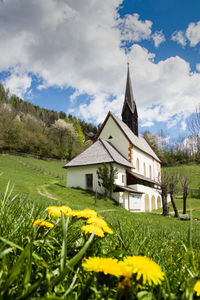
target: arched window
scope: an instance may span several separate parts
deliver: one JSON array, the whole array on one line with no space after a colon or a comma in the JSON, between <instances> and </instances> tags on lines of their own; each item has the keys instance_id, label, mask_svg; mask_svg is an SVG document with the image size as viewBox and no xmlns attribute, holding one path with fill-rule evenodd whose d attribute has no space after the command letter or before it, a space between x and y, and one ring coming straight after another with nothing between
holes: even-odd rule
<instances>
[{"instance_id":1,"label":"arched window","mask_svg":"<svg viewBox=\"0 0 200 300\"><path fill-rule=\"evenodd\" d=\"M144 161L143 166L144 172L144 176L146 176L146 165Z\"/></svg>"},{"instance_id":2,"label":"arched window","mask_svg":"<svg viewBox=\"0 0 200 300\"><path fill-rule=\"evenodd\" d=\"M150 164L149 169L149 177L152 178L152 168Z\"/></svg>"},{"instance_id":3,"label":"arched window","mask_svg":"<svg viewBox=\"0 0 200 300\"><path fill-rule=\"evenodd\" d=\"M139 160L137 157L136 164L136 171L139 172L140 171L140 167Z\"/></svg>"}]
</instances>

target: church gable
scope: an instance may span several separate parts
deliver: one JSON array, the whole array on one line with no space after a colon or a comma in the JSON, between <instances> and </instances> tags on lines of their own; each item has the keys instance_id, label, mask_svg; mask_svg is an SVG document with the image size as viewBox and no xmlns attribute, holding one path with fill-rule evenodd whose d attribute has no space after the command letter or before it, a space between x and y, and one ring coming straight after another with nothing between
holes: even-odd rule
<instances>
[{"instance_id":1,"label":"church gable","mask_svg":"<svg viewBox=\"0 0 200 300\"><path fill-rule=\"evenodd\" d=\"M128 160L129 160L129 151L128 149L130 145L128 138L125 136L123 132L119 126L116 122L112 114L110 112L107 116L107 117L101 128L98 138L108 141L113 144L114 147Z\"/></svg>"}]
</instances>

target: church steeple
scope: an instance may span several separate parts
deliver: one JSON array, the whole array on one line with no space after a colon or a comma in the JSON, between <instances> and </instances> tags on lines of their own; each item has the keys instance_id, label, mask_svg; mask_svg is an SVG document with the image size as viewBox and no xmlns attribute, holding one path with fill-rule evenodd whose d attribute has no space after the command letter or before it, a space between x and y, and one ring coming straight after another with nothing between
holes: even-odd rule
<instances>
[{"instance_id":1,"label":"church steeple","mask_svg":"<svg viewBox=\"0 0 200 300\"><path fill-rule=\"evenodd\" d=\"M122 121L127 124L128 127L132 130L134 134L138 136L138 117L136 104L133 96L132 85L130 75L129 67L129 63L128 62L127 75L127 79L126 86L125 97L122 112Z\"/></svg>"}]
</instances>

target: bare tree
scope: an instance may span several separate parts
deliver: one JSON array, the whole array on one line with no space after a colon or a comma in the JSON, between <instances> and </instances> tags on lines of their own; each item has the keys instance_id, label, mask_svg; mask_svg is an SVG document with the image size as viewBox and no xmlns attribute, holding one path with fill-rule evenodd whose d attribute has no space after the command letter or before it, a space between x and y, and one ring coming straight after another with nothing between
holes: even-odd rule
<instances>
[{"instance_id":1,"label":"bare tree","mask_svg":"<svg viewBox=\"0 0 200 300\"><path fill-rule=\"evenodd\" d=\"M180 182L183 194L183 214L186 214L186 203L188 194L189 182L190 182L188 177L182 176L180 176Z\"/></svg>"},{"instance_id":2,"label":"bare tree","mask_svg":"<svg viewBox=\"0 0 200 300\"><path fill-rule=\"evenodd\" d=\"M168 185L170 196L171 201L174 211L174 217L178 217L179 216L177 208L174 200L174 196L177 191L178 181L179 183L179 178L178 174L174 173L170 173L172 174L169 174L168 179Z\"/></svg>"},{"instance_id":3,"label":"bare tree","mask_svg":"<svg viewBox=\"0 0 200 300\"><path fill-rule=\"evenodd\" d=\"M200 102L197 106L195 111L192 115L187 124L192 136L195 140L196 141L197 155L200 160Z\"/></svg>"},{"instance_id":4,"label":"bare tree","mask_svg":"<svg viewBox=\"0 0 200 300\"><path fill-rule=\"evenodd\" d=\"M198 136L200 132L200 103L199 103L196 108L195 112L192 116L188 124L189 129L193 136Z\"/></svg>"},{"instance_id":5,"label":"bare tree","mask_svg":"<svg viewBox=\"0 0 200 300\"><path fill-rule=\"evenodd\" d=\"M168 186L168 176L166 172L164 172L162 173L161 188L162 204L163 211L162 215L164 216L168 216L169 214L167 202L167 198Z\"/></svg>"}]
</instances>

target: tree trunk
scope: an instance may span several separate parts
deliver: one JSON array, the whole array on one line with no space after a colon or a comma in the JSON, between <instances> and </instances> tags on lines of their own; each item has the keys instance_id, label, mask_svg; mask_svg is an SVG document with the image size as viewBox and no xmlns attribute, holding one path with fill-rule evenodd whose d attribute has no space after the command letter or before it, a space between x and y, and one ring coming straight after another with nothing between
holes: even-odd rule
<instances>
[{"instance_id":1,"label":"tree trunk","mask_svg":"<svg viewBox=\"0 0 200 300\"><path fill-rule=\"evenodd\" d=\"M174 200L173 195L174 194L170 193L171 202L174 210L175 215L174 213L174 217L178 217L179 216L177 208Z\"/></svg>"},{"instance_id":2,"label":"tree trunk","mask_svg":"<svg viewBox=\"0 0 200 300\"><path fill-rule=\"evenodd\" d=\"M162 215L165 216L169 216L169 213L167 203L167 198L165 194L162 194L162 201L163 211Z\"/></svg>"},{"instance_id":3,"label":"tree trunk","mask_svg":"<svg viewBox=\"0 0 200 300\"><path fill-rule=\"evenodd\" d=\"M185 195L183 195L183 214L186 214L186 202L187 196Z\"/></svg>"}]
</instances>

